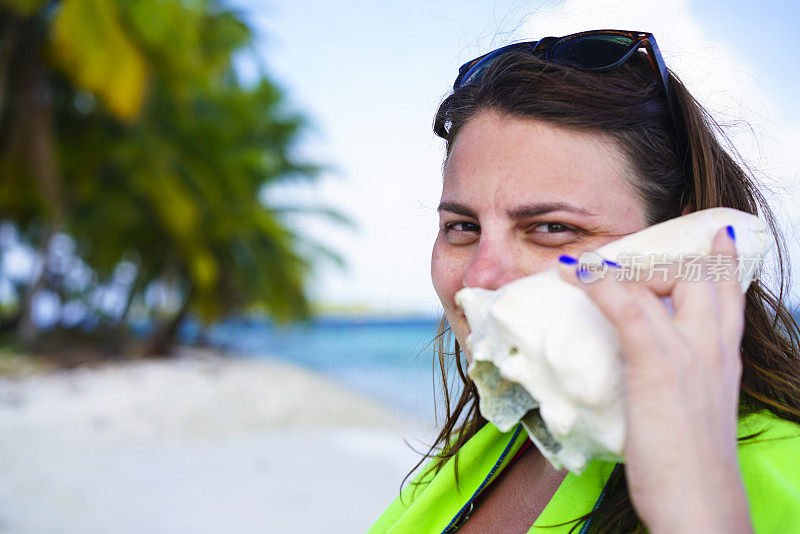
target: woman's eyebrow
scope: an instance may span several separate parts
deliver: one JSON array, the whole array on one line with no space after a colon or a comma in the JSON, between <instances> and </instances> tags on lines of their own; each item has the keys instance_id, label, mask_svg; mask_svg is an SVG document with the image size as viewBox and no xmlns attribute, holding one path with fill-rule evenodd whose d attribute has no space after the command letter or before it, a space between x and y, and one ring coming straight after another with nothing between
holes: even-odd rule
<instances>
[{"instance_id":1,"label":"woman's eyebrow","mask_svg":"<svg viewBox=\"0 0 800 534\"><path fill-rule=\"evenodd\" d=\"M541 203L531 204L522 206L506 211L508 217L514 219L528 218L538 216L556 211L563 211L575 213L588 216L596 216L597 214L580 207L570 204L562 202L543 202ZM445 201L438 206L437 212L448 211L460 215L477 219L476 212L466 205L457 202Z\"/></svg>"},{"instance_id":2,"label":"woman's eyebrow","mask_svg":"<svg viewBox=\"0 0 800 534\"><path fill-rule=\"evenodd\" d=\"M565 211L588 216L596 216L596 214L585 209L574 205L562 202L544 202L533 204L525 205L506 211L507 217L515 219L528 218L538 216L556 211Z\"/></svg>"},{"instance_id":3,"label":"woman's eyebrow","mask_svg":"<svg viewBox=\"0 0 800 534\"><path fill-rule=\"evenodd\" d=\"M447 211L460 215L468 217L477 219L477 216L474 210L463 204L455 202L446 201L440 203L436 212Z\"/></svg>"}]
</instances>

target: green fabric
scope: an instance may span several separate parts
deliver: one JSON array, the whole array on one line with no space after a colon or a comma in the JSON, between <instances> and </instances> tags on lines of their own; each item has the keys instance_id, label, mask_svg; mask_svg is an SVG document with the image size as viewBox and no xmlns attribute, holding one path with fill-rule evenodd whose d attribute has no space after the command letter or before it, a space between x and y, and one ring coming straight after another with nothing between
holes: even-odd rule
<instances>
[{"instance_id":1,"label":"green fabric","mask_svg":"<svg viewBox=\"0 0 800 534\"><path fill-rule=\"evenodd\" d=\"M409 484L369 530L367 534L425 534L442 532L487 477L505 449L510 446L495 475L501 471L523 444L528 435L522 429L512 443L513 432L501 433L493 424L487 424L463 446L459 455L459 490L456 489L452 458L435 477L424 470L416 478L421 484ZM739 460L743 479L750 503L752 520L757 533L800 533L800 426L778 418L766 410L748 416L739 423L739 437L761 432L760 436L739 444ZM529 531L533 533L567 533L574 524L553 528L537 528L572 520L591 511L614 467L612 463L595 461L579 476L569 473Z\"/></svg>"},{"instance_id":2,"label":"green fabric","mask_svg":"<svg viewBox=\"0 0 800 534\"><path fill-rule=\"evenodd\" d=\"M402 495L395 500L370 529L368 533L410 533L441 532L470 498L487 476L511 440L514 432L502 433L493 425L487 424L461 448L458 456L459 484L456 488L452 458L434 478L425 468L414 480L403 489ZM522 430L506 454L497 472L501 471L523 444L526 434Z\"/></svg>"},{"instance_id":3,"label":"green fabric","mask_svg":"<svg viewBox=\"0 0 800 534\"><path fill-rule=\"evenodd\" d=\"M743 480L748 497L754 529L758 533L769 533L796 534L800 533L800 426L781 419L765 411L750 416L739 424L739 437L762 432L757 438L740 443L738 451L739 462Z\"/></svg>"}]
</instances>

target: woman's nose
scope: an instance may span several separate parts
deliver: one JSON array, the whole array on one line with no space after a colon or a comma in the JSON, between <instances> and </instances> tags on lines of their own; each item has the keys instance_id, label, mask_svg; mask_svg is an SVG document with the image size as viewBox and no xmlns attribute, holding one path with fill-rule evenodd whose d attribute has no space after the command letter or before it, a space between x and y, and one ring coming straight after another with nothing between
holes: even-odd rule
<instances>
[{"instance_id":1,"label":"woman's nose","mask_svg":"<svg viewBox=\"0 0 800 534\"><path fill-rule=\"evenodd\" d=\"M477 287L487 289L497 289L505 284L525 276L525 272L521 267L518 256L514 254L513 247L508 243L490 241L482 239L479 243L475 253L465 271L462 283L464 287Z\"/></svg>"}]
</instances>

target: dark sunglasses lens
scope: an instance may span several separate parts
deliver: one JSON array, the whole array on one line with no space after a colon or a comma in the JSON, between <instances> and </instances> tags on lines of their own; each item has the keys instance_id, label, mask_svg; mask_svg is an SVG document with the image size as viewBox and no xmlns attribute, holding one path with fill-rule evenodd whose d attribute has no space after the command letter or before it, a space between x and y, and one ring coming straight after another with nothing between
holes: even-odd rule
<instances>
[{"instance_id":1,"label":"dark sunglasses lens","mask_svg":"<svg viewBox=\"0 0 800 534\"><path fill-rule=\"evenodd\" d=\"M454 84L454 88L465 86L481 80L484 72L500 58L512 52L526 52L531 53L536 42L528 42L514 44L501 48L477 58L459 68L459 74Z\"/></svg>"},{"instance_id":2,"label":"dark sunglasses lens","mask_svg":"<svg viewBox=\"0 0 800 534\"><path fill-rule=\"evenodd\" d=\"M466 84L465 78L468 73L472 79L474 76L470 71L486 57L486 54L469 62L463 65L459 68L459 72L454 84L454 87L459 87Z\"/></svg>"},{"instance_id":3,"label":"dark sunglasses lens","mask_svg":"<svg viewBox=\"0 0 800 534\"><path fill-rule=\"evenodd\" d=\"M550 50L548 58L556 63L575 65L587 69L598 69L613 65L621 59L631 48L634 42L631 38L625 36L609 35L590 35L576 37L559 43Z\"/></svg>"},{"instance_id":4,"label":"dark sunglasses lens","mask_svg":"<svg viewBox=\"0 0 800 534\"><path fill-rule=\"evenodd\" d=\"M458 75L460 76L456 81L456 87L464 86L481 79L483 73L494 61L496 57L484 57L474 61Z\"/></svg>"}]
</instances>

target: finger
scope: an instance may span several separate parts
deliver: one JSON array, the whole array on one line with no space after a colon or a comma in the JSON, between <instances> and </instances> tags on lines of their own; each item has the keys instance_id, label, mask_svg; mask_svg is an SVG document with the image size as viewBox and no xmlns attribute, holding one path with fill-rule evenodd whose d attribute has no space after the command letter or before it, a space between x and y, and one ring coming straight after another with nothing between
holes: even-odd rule
<instances>
[{"instance_id":1,"label":"finger","mask_svg":"<svg viewBox=\"0 0 800 534\"><path fill-rule=\"evenodd\" d=\"M741 272L739 268L737 252L735 241L735 229L731 226L717 232L712 247L712 258L719 258L723 264L720 269L723 275L720 279L714 281L715 285L720 317L720 328L725 340L729 341L735 354L738 354L744 327L744 311L746 296L742 293L740 278Z\"/></svg>"},{"instance_id":2,"label":"finger","mask_svg":"<svg viewBox=\"0 0 800 534\"><path fill-rule=\"evenodd\" d=\"M721 325L720 316L727 306L736 305L742 298L736 278L735 248L726 228L722 228L715 234L710 255L703 258L698 270L691 275L687 272L678 277L673 293L673 304L676 312L676 316L687 322L700 320L699 325L707 324L712 317Z\"/></svg>"},{"instance_id":3,"label":"finger","mask_svg":"<svg viewBox=\"0 0 800 534\"><path fill-rule=\"evenodd\" d=\"M564 255L559 257L560 268L574 269L582 267L598 277L611 276L620 282L635 283L645 286L655 295L661 297L667 297L671 295L680 273L680 264L664 256L639 256L632 260L621 260L621 263L602 258L594 253L580 255L580 259ZM567 277L563 278L571 284L576 285L580 282L577 277Z\"/></svg>"},{"instance_id":4,"label":"finger","mask_svg":"<svg viewBox=\"0 0 800 534\"><path fill-rule=\"evenodd\" d=\"M567 275L562 278L569 283L575 285L582 284L576 276L572 276L576 268L583 267L594 273L596 278L608 276L629 286L641 286L654 295L671 317L674 313L671 294L675 286L677 279L681 274L679 264L672 260L668 260L664 257L639 256L634 262L629 258L622 259L620 264L610 260L604 259L595 253L581 254L580 260L571 256L563 255L559 257L559 263L560 269L568 271ZM654 302L652 298L647 301Z\"/></svg>"},{"instance_id":5,"label":"finger","mask_svg":"<svg viewBox=\"0 0 800 534\"><path fill-rule=\"evenodd\" d=\"M560 276L566 281L573 284L573 279L578 280L577 284L598 307L615 327L621 344L623 356L630 365L650 365L659 359L659 355L671 336L665 334L665 330L671 327L669 313L654 294L642 286L630 286L610 276L603 276L572 266L564 265L559 271Z\"/></svg>"},{"instance_id":6,"label":"finger","mask_svg":"<svg viewBox=\"0 0 800 534\"><path fill-rule=\"evenodd\" d=\"M711 257L693 256L683 256L673 259L657 255L632 257L622 261L621 269L613 273L614 262L604 259L595 253L582 254L579 259L564 255L559 258L562 267L582 266L595 278L614 275L618 280L645 286L654 294L661 297L672 297L672 308L686 328L695 336L716 343L719 334L729 341L739 331L741 321L736 312L742 307L736 304L742 297L736 277L735 248L724 226L716 235L712 245ZM721 303L717 293L717 289L712 282L721 282L720 289L722 293ZM576 277L566 276L565 281L574 284L580 283ZM724 320L719 318L721 307L726 310Z\"/></svg>"},{"instance_id":7,"label":"finger","mask_svg":"<svg viewBox=\"0 0 800 534\"><path fill-rule=\"evenodd\" d=\"M705 279L704 265L708 263L708 258L701 255L670 257L665 254L627 255L618 259L619 263L603 257L595 252L584 252L578 257L563 255L559 257L560 267L575 267L582 266L591 272L603 275L611 268L616 267L621 270L614 274L618 280L631 281L646 285L652 292L659 296L669 296L674 292L676 284L681 280L698 281ZM721 278L717 273L723 270L723 264L733 263L733 270L736 271L735 255L736 251L733 239L728 238L729 232L733 235L733 227L729 226L719 229L712 243L711 255L715 257L714 265L714 279ZM565 280L576 285L579 280L568 276ZM725 280L732 280L726 272ZM725 256L720 260L717 256Z\"/></svg>"}]
</instances>

